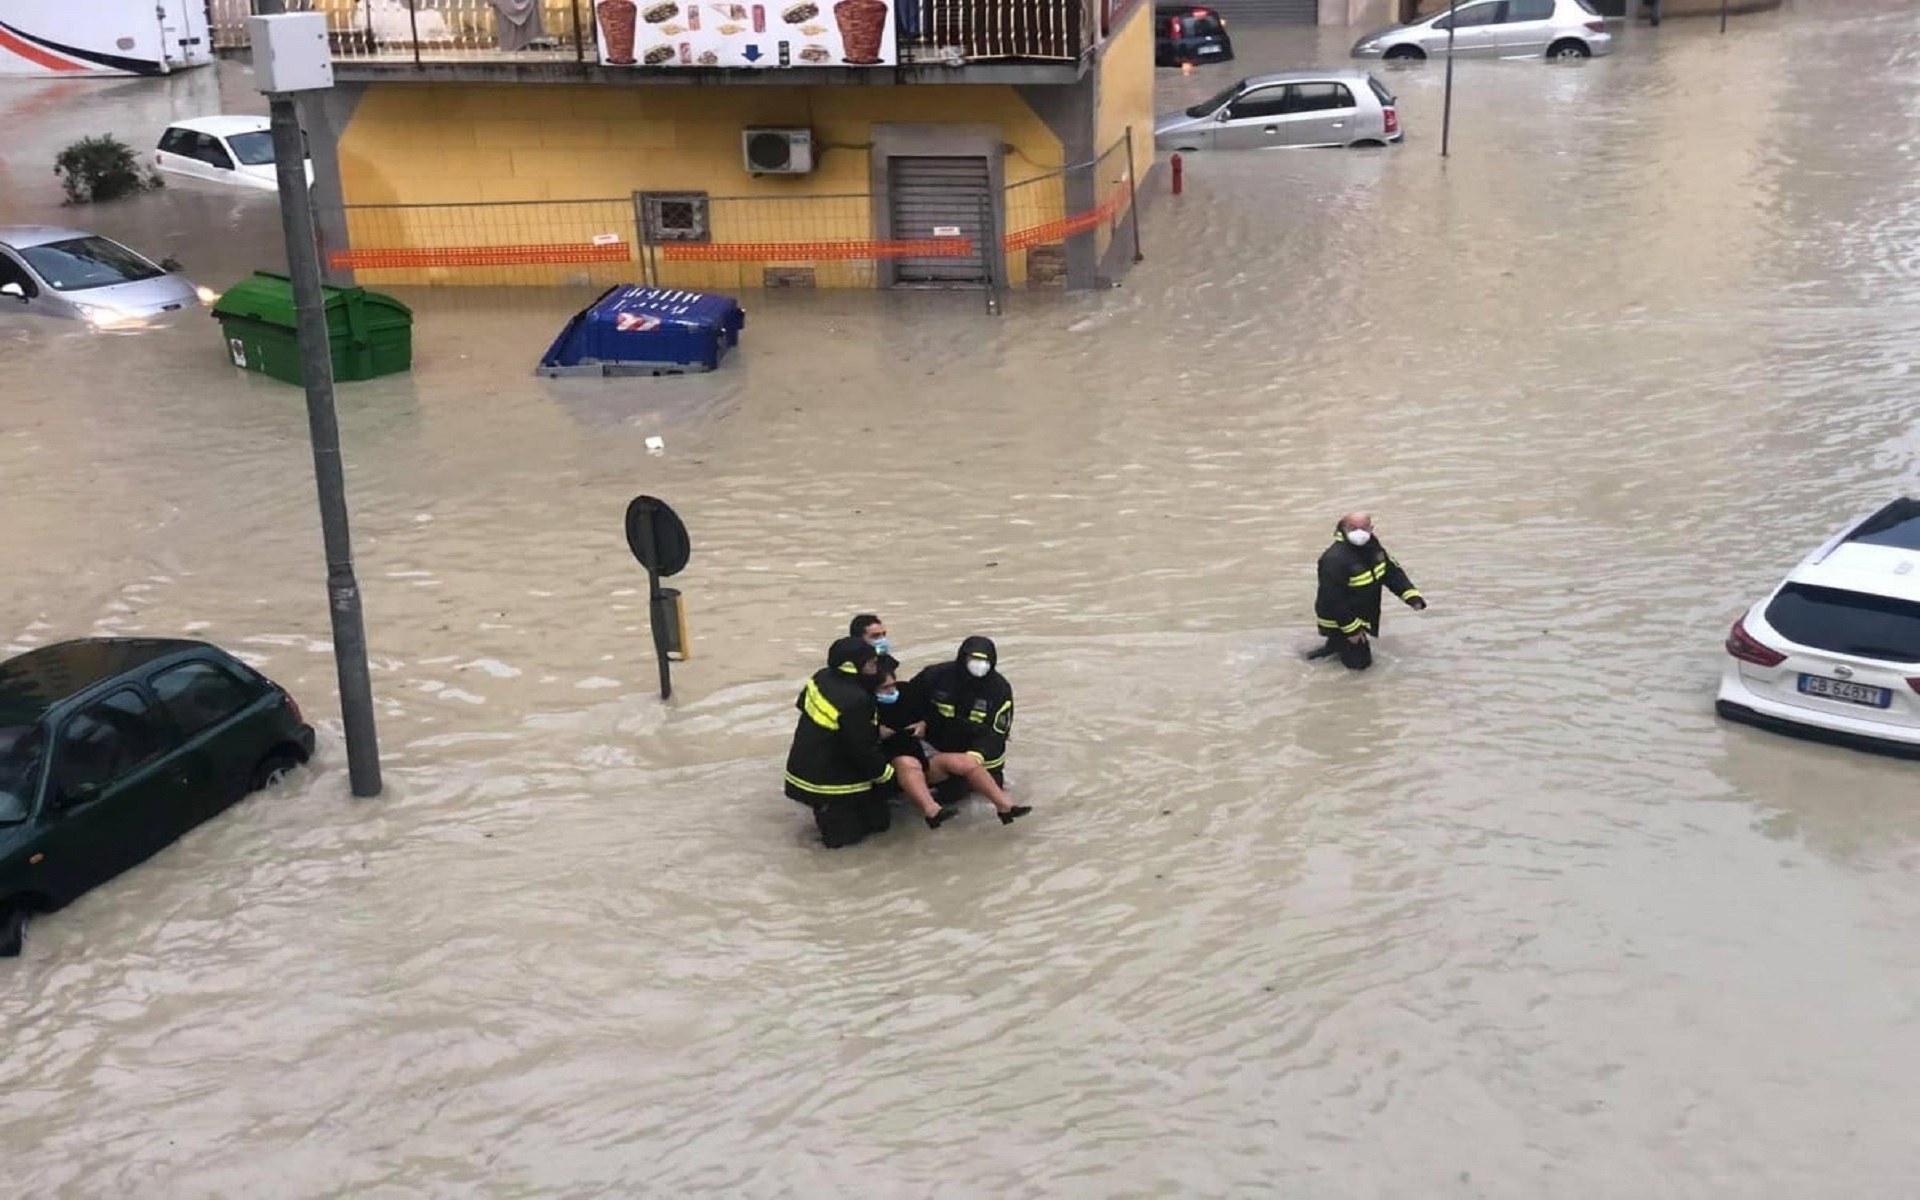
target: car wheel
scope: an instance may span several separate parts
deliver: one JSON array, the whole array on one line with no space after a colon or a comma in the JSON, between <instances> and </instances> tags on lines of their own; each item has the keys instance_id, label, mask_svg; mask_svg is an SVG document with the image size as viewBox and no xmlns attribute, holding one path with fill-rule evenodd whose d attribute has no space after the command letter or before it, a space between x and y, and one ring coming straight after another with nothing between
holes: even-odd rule
<instances>
[{"instance_id":1,"label":"car wheel","mask_svg":"<svg viewBox=\"0 0 1920 1200\"><path fill-rule=\"evenodd\" d=\"M30 910L24 901L15 899L0 904L0 958L18 957L22 951L26 926Z\"/></svg>"},{"instance_id":2,"label":"car wheel","mask_svg":"<svg viewBox=\"0 0 1920 1200\"><path fill-rule=\"evenodd\" d=\"M1350 144L1349 148L1364 148L1368 149L1377 148L1384 148L1386 144L1382 141L1375 139L1364 139Z\"/></svg>"},{"instance_id":3,"label":"car wheel","mask_svg":"<svg viewBox=\"0 0 1920 1200\"><path fill-rule=\"evenodd\" d=\"M1396 61L1414 61L1426 59L1427 55L1420 47L1408 45L1397 45L1386 51L1383 57L1387 60Z\"/></svg>"},{"instance_id":4,"label":"car wheel","mask_svg":"<svg viewBox=\"0 0 1920 1200\"><path fill-rule=\"evenodd\" d=\"M297 756L285 750L276 750L268 755L256 766L249 783L249 792L261 791L275 786L301 764Z\"/></svg>"},{"instance_id":5,"label":"car wheel","mask_svg":"<svg viewBox=\"0 0 1920 1200\"><path fill-rule=\"evenodd\" d=\"M1568 39L1553 44L1546 54L1550 60L1563 61L1589 59L1592 52L1585 42L1573 39Z\"/></svg>"}]
</instances>

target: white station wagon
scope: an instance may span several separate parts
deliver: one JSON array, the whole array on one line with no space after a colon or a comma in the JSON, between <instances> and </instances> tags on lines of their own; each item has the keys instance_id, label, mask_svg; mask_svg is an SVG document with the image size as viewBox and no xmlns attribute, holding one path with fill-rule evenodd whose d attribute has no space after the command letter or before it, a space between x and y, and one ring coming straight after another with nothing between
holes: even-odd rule
<instances>
[{"instance_id":1,"label":"white station wagon","mask_svg":"<svg viewBox=\"0 0 1920 1200\"><path fill-rule=\"evenodd\" d=\"M1723 717L1779 731L1885 752L1920 755L1920 500L1903 498L1854 523L1802 561L1773 592L1736 621L1725 644L1731 658L1720 684L1716 708Z\"/></svg>"}]
</instances>

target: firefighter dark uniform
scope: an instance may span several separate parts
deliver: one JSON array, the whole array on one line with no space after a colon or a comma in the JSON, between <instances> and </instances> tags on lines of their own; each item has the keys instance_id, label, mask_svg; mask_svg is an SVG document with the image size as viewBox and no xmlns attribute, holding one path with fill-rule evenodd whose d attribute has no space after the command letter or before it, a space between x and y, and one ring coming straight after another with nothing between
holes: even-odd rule
<instances>
[{"instance_id":1,"label":"firefighter dark uniform","mask_svg":"<svg viewBox=\"0 0 1920 1200\"><path fill-rule=\"evenodd\" d=\"M1348 641L1354 633L1377 634L1380 627L1383 586L1414 608L1425 608L1425 601L1404 570L1376 539L1360 547L1352 544L1341 533L1319 559L1315 612L1318 631L1327 639L1325 650L1317 651L1315 657L1338 655L1348 669L1364 670L1372 664L1371 644Z\"/></svg>"},{"instance_id":2,"label":"firefighter dark uniform","mask_svg":"<svg viewBox=\"0 0 1920 1200\"><path fill-rule=\"evenodd\" d=\"M832 644L827 668L814 674L796 700L799 717L785 768L785 795L812 808L818 829L827 847L847 846L890 827L890 811L882 786L890 783L894 772L882 753L872 688L878 676L862 674L861 667L877 658L873 647L860 639L844 638Z\"/></svg>"},{"instance_id":3,"label":"firefighter dark uniform","mask_svg":"<svg viewBox=\"0 0 1920 1200\"><path fill-rule=\"evenodd\" d=\"M997 670L997 649L990 639L976 635L963 641L954 660L925 668L912 680L911 689L928 722L927 741L940 753L968 753L983 762L997 783L1004 784L1004 769L1014 710L1012 686ZM963 795L967 784L960 778L941 784L945 794L935 792L943 804L956 788ZM984 662L987 674L975 676L968 667L971 662Z\"/></svg>"}]
</instances>

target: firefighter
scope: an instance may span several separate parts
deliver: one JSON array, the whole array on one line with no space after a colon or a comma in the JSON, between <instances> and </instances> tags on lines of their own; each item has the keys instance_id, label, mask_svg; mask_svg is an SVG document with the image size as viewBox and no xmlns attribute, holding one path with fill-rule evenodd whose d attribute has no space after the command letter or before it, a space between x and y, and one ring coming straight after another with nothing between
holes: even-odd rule
<instances>
[{"instance_id":1,"label":"firefighter","mask_svg":"<svg viewBox=\"0 0 1920 1200\"><path fill-rule=\"evenodd\" d=\"M812 808L822 840L830 849L851 845L890 827L890 812L885 793L877 787L892 780L893 772L882 751L874 692L879 682L877 655L872 646L860 638L848 637L832 643L826 668L814 674L795 701L800 715L785 769L785 795Z\"/></svg>"},{"instance_id":2,"label":"firefighter","mask_svg":"<svg viewBox=\"0 0 1920 1200\"><path fill-rule=\"evenodd\" d=\"M1004 826L1032 811L1030 806L1015 806L1004 790L1004 767L1014 708L1012 687L997 669L997 648L988 637L971 636L962 642L954 660L924 668L909 685L927 711L927 740L933 748L928 773L954 777L989 799Z\"/></svg>"},{"instance_id":3,"label":"firefighter","mask_svg":"<svg viewBox=\"0 0 1920 1200\"><path fill-rule=\"evenodd\" d=\"M884 656L890 653L891 645L884 622L879 616L872 614L858 614L849 622L849 636L860 638L873 646L877 654Z\"/></svg>"},{"instance_id":4,"label":"firefighter","mask_svg":"<svg viewBox=\"0 0 1920 1200\"><path fill-rule=\"evenodd\" d=\"M1333 544L1319 557L1316 624L1326 643L1306 655L1310 660L1337 656L1349 670L1366 670L1372 663L1370 639L1378 633L1381 619L1381 594L1383 586L1417 611L1426 609L1427 603L1400 565L1375 537L1371 515L1355 511L1337 521Z\"/></svg>"}]
</instances>

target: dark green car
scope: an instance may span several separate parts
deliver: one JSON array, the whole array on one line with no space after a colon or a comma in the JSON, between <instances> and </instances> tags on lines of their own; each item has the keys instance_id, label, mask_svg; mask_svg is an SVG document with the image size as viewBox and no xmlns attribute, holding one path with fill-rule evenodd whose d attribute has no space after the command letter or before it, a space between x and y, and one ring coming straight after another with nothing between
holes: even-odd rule
<instances>
[{"instance_id":1,"label":"dark green car","mask_svg":"<svg viewBox=\"0 0 1920 1200\"><path fill-rule=\"evenodd\" d=\"M182 834L311 758L315 734L287 692L217 647L186 640L99 638L53 644L0 663L0 956L18 955L28 914L53 910L169 845Z\"/></svg>"}]
</instances>

